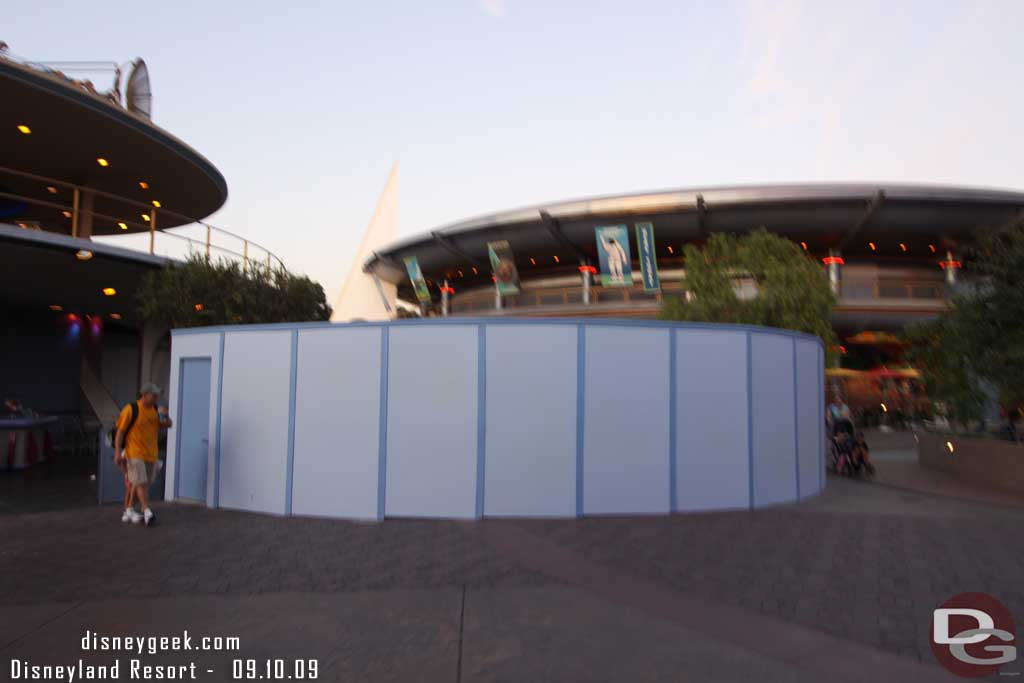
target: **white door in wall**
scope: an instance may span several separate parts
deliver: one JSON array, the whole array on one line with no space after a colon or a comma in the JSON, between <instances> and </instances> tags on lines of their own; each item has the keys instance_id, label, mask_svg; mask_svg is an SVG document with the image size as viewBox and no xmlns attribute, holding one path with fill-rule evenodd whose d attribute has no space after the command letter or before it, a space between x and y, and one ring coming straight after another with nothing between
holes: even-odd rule
<instances>
[{"instance_id":1,"label":"white door in wall","mask_svg":"<svg viewBox=\"0 0 1024 683\"><path fill-rule=\"evenodd\" d=\"M206 502L207 497L207 479L209 447L210 394L211 382L211 361L207 358L186 358L181 361L178 420L178 439L176 497Z\"/></svg>"}]
</instances>

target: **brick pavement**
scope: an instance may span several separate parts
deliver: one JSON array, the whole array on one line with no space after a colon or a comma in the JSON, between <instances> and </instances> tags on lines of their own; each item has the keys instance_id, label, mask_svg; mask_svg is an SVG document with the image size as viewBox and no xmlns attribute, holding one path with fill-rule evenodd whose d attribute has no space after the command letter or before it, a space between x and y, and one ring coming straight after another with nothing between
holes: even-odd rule
<instances>
[{"instance_id":1,"label":"brick pavement","mask_svg":"<svg viewBox=\"0 0 1024 683\"><path fill-rule=\"evenodd\" d=\"M1024 615L1024 546L1019 531L1024 511L896 491L861 482L830 478L827 494L811 502L762 510L664 517L464 522L409 520L362 523L249 514L176 504L160 507L162 525L151 530L119 523L119 510L109 507L0 517L0 607L112 598L217 594L235 596L287 592L340 594L374 591L467 587L471 589L542 587L572 582L563 573L547 570L515 552L504 552L488 539L488 530L509 527L554 545L597 567L606 567L667 590L779 619L930 665L926 630L932 607L955 593L976 589L997 595L1016 615ZM128 547L138 559L125 560Z\"/></svg>"}]
</instances>

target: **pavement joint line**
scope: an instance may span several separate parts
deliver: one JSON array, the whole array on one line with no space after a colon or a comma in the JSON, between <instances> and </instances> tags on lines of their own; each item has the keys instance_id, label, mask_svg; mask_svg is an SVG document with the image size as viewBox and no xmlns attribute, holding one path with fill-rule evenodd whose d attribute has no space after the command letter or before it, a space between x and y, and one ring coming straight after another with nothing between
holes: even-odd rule
<instances>
[{"instance_id":1,"label":"pavement joint line","mask_svg":"<svg viewBox=\"0 0 1024 683\"><path fill-rule=\"evenodd\" d=\"M831 680L849 682L871 681L875 683L910 683L914 681L951 681L960 680L944 674L942 669L812 629L731 605L720 604L664 587L650 580L590 561L574 552L533 534L516 523L498 522L481 528L483 539L499 552L530 568L589 591L603 598L661 617L693 632L725 642L768 658L818 674Z\"/></svg>"},{"instance_id":2,"label":"pavement joint line","mask_svg":"<svg viewBox=\"0 0 1024 683\"><path fill-rule=\"evenodd\" d=\"M0 647L0 652L4 652L29 636L41 630L50 624L58 620L85 604L85 601L79 601L67 609L49 619L30 630L26 632Z\"/></svg>"},{"instance_id":3,"label":"pavement joint line","mask_svg":"<svg viewBox=\"0 0 1024 683\"><path fill-rule=\"evenodd\" d=\"M457 652L457 660L456 683L461 683L464 626L464 622L466 595L466 585L462 584L462 589L460 615L459 624L459 636Z\"/></svg>"}]
</instances>

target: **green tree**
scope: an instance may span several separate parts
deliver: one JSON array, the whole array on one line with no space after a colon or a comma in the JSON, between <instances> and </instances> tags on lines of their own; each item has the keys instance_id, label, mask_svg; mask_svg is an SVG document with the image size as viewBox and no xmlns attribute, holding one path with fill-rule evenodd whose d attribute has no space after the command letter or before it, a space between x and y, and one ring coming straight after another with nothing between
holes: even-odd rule
<instances>
[{"instance_id":1,"label":"green tree","mask_svg":"<svg viewBox=\"0 0 1024 683\"><path fill-rule=\"evenodd\" d=\"M331 311L321 285L304 276L293 275L281 267L271 271L256 264L245 270L239 263L227 260L209 261L199 256L192 256L186 262L148 273L144 278L137 294L137 308L141 319L173 328L245 323L274 323L330 320Z\"/></svg>"},{"instance_id":2,"label":"green tree","mask_svg":"<svg viewBox=\"0 0 1024 683\"><path fill-rule=\"evenodd\" d=\"M906 350L906 360L922 373L926 391L930 398L941 403L937 411L950 420L965 425L982 417L985 401L985 396L978 378L969 361L971 342L957 328L950 316L943 316L936 320L916 323L909 326L905 332L905 338L909 345Z\"/></svg>"},{"instance_id":3,"label":"green tree","mask_svg":"<svg viewBox=\"0 0 1024 683\"><path fill-rule=\"evenodd\" d=\"M831 323L831 315L835 300L821 266L796 244L762 228L741 236L718 233L711 236L704 247L685 245L683 250L685 273L682 283L685 294L681 297L666 297L659 315L660 319L758 325L806 332L822 339L831 357L836 338ZM741 283L753 284L750 296L738 296L737 289Z\"/></svg>"},{"instance_id":4,"label":"green tree","mask_svg":"<svg viewBox=\"0 0 1024 683\"><path fill-rule=\"evenodd\" d=\"M1024 404L1024 223L1019 222L1009 228L986 235L967 251L965 272L971 276L963 291L952 299L949 310L935 320L919 324L909 331L908 340L911 344L908 354L912 361L921 366L931 397L948 403L952 418L963 422L980 416L984 400L980 384L985 383L994 388L1003 406L1011 415Z\"/></svg>"}]
</instances>

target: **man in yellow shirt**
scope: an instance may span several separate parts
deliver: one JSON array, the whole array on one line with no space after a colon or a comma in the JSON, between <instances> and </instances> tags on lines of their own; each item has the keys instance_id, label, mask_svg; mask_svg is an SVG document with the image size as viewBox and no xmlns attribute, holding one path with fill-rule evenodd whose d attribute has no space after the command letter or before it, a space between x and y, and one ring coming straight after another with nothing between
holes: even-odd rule
<instances>
[{"instance_id":1,"label":"man in yellow shirt","mask_svg":"<svg viewBox=\"0 0 1024 683\"><path fill-rule=\"evenodd\" d=\"M172 424L163 407L158 409L157 402L162 390L154 383L147 383L142 387L138 401L124 407L117 422L114 449L115 462L119 465L124 463L128 481L134 490L134 496L142 508L142 515L135 511L133 506L126 509L123 519L136 523L143 521L147 527L155 523L155 516L149 506L148 490L156 478L158 455L158 437L160 428L169 428Z\"/></svg>"}]
</instances>

